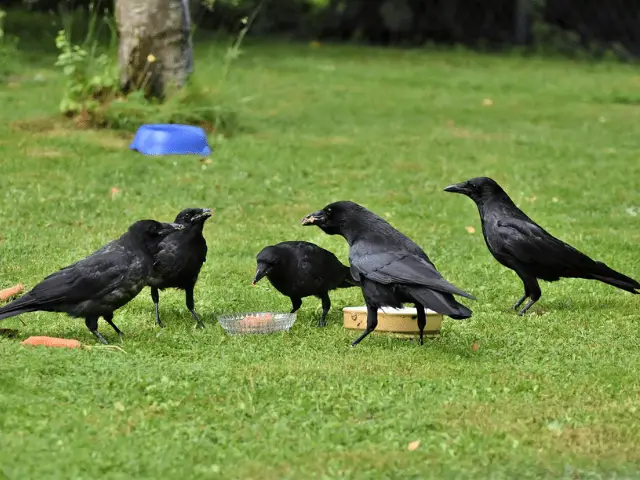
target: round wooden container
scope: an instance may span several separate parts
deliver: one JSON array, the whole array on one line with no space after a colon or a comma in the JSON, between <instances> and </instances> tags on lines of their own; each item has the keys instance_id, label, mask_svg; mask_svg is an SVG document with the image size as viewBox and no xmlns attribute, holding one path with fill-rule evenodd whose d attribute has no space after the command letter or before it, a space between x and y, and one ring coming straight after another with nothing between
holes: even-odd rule
<instances>
[{"instance_id":1,"label":"round wooden container","mask_svg":"<svg viewBox=\"0 0 640 480\"><path fill-rule=\"evenodd\" d=\"M398 309L386 308L378 310L378 324L375 332L386 332L403 335L418 335L419 331L417 323L417 312L416 308L406 308ZM359 330L365 330L367 322L367 310L365 306L359 306L357 307L346 307L343 309L344 319L344 327L348 329ZM424 334L425 336L434 337L440 334L442 319L442 315L426 308L426 324Z\"/></svg>"}]
</instances>

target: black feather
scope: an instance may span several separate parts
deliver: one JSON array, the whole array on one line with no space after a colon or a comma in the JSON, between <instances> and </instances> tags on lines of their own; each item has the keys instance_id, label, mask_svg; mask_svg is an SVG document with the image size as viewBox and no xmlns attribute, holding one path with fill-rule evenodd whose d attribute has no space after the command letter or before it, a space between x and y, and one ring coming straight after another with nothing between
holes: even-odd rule
<instances>
[{"instance_id":1,"label":"black feather","mask_svg":"<svg viewBox=\"0 0 640 480\"><path fill-rule=\"evenodd\" d=\"M112 323L113 312L133 299L144 287L152 271L154 260L153 256L157 251L158 243L168 234L182 227L171 224L164 224L151 220L144 220L135 223L119 238L111 242L89 256L48 276L23 296L0 308L0 321L23 313L36 311L63 312L72 317L84 318L86 326L102 343L107 342L97 331L98 318L102 316L114 329L121 336L120 330Z\"/></svg>"},{"instance_id":2,"label":"black feather","mask_svg":"<svg viewBox=\"0 0 640 480\"><path fill-rule=\"evenodd\" d=\"M195 311L194 300L194 289L203 264L205 263L207 254L207 244L202 232L205 221L211 216L211 210L199 208L188 208L181 211L175 219L175 223L184 226L184 228L169 235L160 242L155 258L153 272L148 282L151 289L151 296L154 303L157 326L163 327L159 313L159 290L173 288L185 291L185 301L187 308L191 313L198 327L203 329L204 325Z\"/></svg>"},{"instance_id":3,"label":"black feather","mask_svg":"<svg viewBox=\"0 0 640 480\"><path fill-rule=\"evenodd\" d=\"M474 299L472 295L460 289L443 278L426 254L416 243L394 228L386 221L365 208L353 202L341 201L329 205L303 219L303 225L316 225L328 234L344 236L350 247L349 256L353 278L360 281L368 312L367 328L362 336L352 344L356 345L377 327L377 309L385 306L399 308L405 303L414 303L418 312L418 319L421 343L425 324L425 307L456 319L470 318L472 311L454 299L453 294Z\"/></svg>"},{"instance_id":4,"label":"black feather","mask_svg":"<svg viewBox=\"0 0 640 480\"><path fill-rule=\"evenodd\" d=\"M351 276L350 268L341 263L333 253L312 243L303 241L285 241L262 249L256 257L257 265L254 283L266 276L271 284L282 294L289 297L292 303L292 313L299 309L303 298L310 296L315 296L321 299L323 312L318 325L323 326L331 305L328 292L338 288L347 288L359 286L359 282Z\"/></svg>"},{"instance_id":5,"label":"black feather","mask_svg":"<svg viewBox=\"0 0 640 480\"><path fill-rule=\"evenodd\" d=\"M524 284L525 294L514 306L515 310L529 297L529 303L518 313L523 314L541 297L541 291L538 283L539 279L551 282L564 278L580 278L597 280L635 294L639 293L640 283L634 279L612 269L602 262L594 260L570 245L555 237L538 225L516 206L503 189L492 179L485 177L479 177L445 188L446 191L463 194L473 199L479 210L485 242L491 253L498 262L516 272Z\"/></svg>"}]
</instances>

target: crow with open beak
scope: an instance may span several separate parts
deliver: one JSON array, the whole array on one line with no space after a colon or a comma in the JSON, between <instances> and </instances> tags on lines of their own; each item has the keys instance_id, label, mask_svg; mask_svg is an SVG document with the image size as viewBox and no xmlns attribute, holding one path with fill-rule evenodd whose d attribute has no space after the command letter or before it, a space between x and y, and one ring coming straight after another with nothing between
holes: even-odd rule
<instances>
[{"instance_id":1,"label":"crow with open beak","mask_svg":"<svg viewBox=\"0 0 640 480\"><path fill-rule=\"evenodd\" d=\"M204 328L204 324L196 313L194 307L194 290L202 265L206 261L207 251L207 245L203 233L204 222L212 216L212 210L207 208L188 208L181 211L175 219L175 223L182 225L185 229L167 236L159 245L159 249L155 256L154 271L147 284L151 287L151 295L155 308L156 324L163 328L159 313L159 290L170 288L185 290L186 307L191 313L198 327Z\"/></svg>"},{"instance_id":2,"label":"crow with open beak","mask_svg":"<svg viewBox=\"0 0 640 480\"><path fill-rule=\"evenodd\" d=\"M454 299L453 294L473 299L474 297L458 288L445 280L421 248L406 236L391 226L388 222L367 209L351 201L340 201L328 205L302 219L302 225L316 225L328 235L342 235L349 245L349 258L354 279L360 282L367 309L367 326L365 332L351 344L354 346L375 330L378 322L377 316L378 308L385 307L401 308L403 303L412 303L416 306L421 345L426 321L425 307L455 319L466 319L472 315L472 311Z\"/></svg>"}]
</instances>

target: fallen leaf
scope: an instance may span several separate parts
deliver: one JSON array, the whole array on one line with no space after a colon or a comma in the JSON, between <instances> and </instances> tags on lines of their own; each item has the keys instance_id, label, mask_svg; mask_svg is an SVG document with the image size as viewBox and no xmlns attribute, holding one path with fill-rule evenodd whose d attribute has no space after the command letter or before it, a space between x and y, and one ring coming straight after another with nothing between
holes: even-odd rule
<instances>
[{"instance_id":1,"label":"fallen leaf","mask_svg":"<svg viewBox=\"0 0 640 480\"><path fill-rule=\"evenodd\" d=\"M489 98L485 98L482 103L484 107L485 106L491 106L493 105L493 101Z\"/></svg>"},{"instance_id":2,"label":"fallen leaf","mask_svg":"<svg viewBox=\"0 0 640 480\"><path fill-rule=\"evenodd\" d=\"M475 228L472 226L466 226L465 228L467 232L471 234L475 233Z\"/></svg>"},{"instance_id":3,"label":"fallen leaf","mask_svg":"<svg viewBox=\"0 0 640 480\"><path fill-rule=\"evenodd\" d=\"M410 442L408 445L408 449L409 451L413 451L417 449L420 445L420 440L415 440L417 441Z\"/></svg>"},{"instance_id":4,"label":"fallen leaf","mask_svg":"<svg viewBox=\"0 0 640 480\"><path fill-rule=\"evenodd\" d=\"M552 200L553 203L556 203L560 200L556 197L553 197Z\"/></svg>"},{"instance_id":5,"label":"fallen leaf","mask_svg":"<svg viewBox=\"0 0 640 480\"><path fill-rule=\"evenodd\" d=\"M120 411L118 412L123 412L125 409L125 407L121 402L117 401L119 402L115 402L114 405L115 410Z\"/></svg>"},{"instance_id":6,"label":"fallen leaf","mask_svg":"<svg viewBox=\"0 0 640 480\"><path fill-rule=\"evenodd\" d=\"M533 196L525 199L528 201L532 203L533 203L537 200L537 196L533 195L535 196Z\"/></svg>"},{"instance_id":7,"label":"fallen leaf","mask_svg":"<svg viewBox=\"0 0 640 480\"><path fill-rule=\"evenodd\" d=\"M204 164L208 165L212 163L212 160L208 158L204 157L202 157L199 161Z\"/></svg>"},{"instance_id":8,"label":"fallen leaf","mask_svg":"<svg viewBox=\"0 0 640 480\"><path fill-rule=\"evenodd\" d=\"M478 351L479 348L479 344L477 342L473 342L472 346L472 350L474 351Z\"/></svg>"},{"instance_id":9,"label":"fallen leaf","mask_svg":"<svg viewBox=\"0 0 640 480\"><path fill-rule=\"evenodd\" d=\"M309 46L313 48L317 48L321 46L321 43L317 41L311 41L309 44Z\"/></svg>"}]
</instances>

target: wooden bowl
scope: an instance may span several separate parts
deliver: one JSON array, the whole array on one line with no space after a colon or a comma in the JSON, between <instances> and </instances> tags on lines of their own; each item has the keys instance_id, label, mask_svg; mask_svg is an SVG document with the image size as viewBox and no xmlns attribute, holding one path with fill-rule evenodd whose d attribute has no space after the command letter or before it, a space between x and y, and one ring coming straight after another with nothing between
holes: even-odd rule
<instances>
[{"instance_id":1,"label":"wooden bowl","mask_svg":"<svg viewBox=\"0 0 640 480\"><path fill-rule=\"evenodd\" d=\"M419 335L419 329L417 323L417 312L416 308L407 308L397 309L384 307L386 308L378 310L378 324L375 332L387 332L399 335ZM359 306L357 307L346 307L343 309L344 319L344 327L348 329L359 330L365 330L367 322L367 310L365 306ZM442 319L442 315L426 308L426 323L424 335L428 337L434 337L440 334Z\"/></svg>"}]
</instances>

